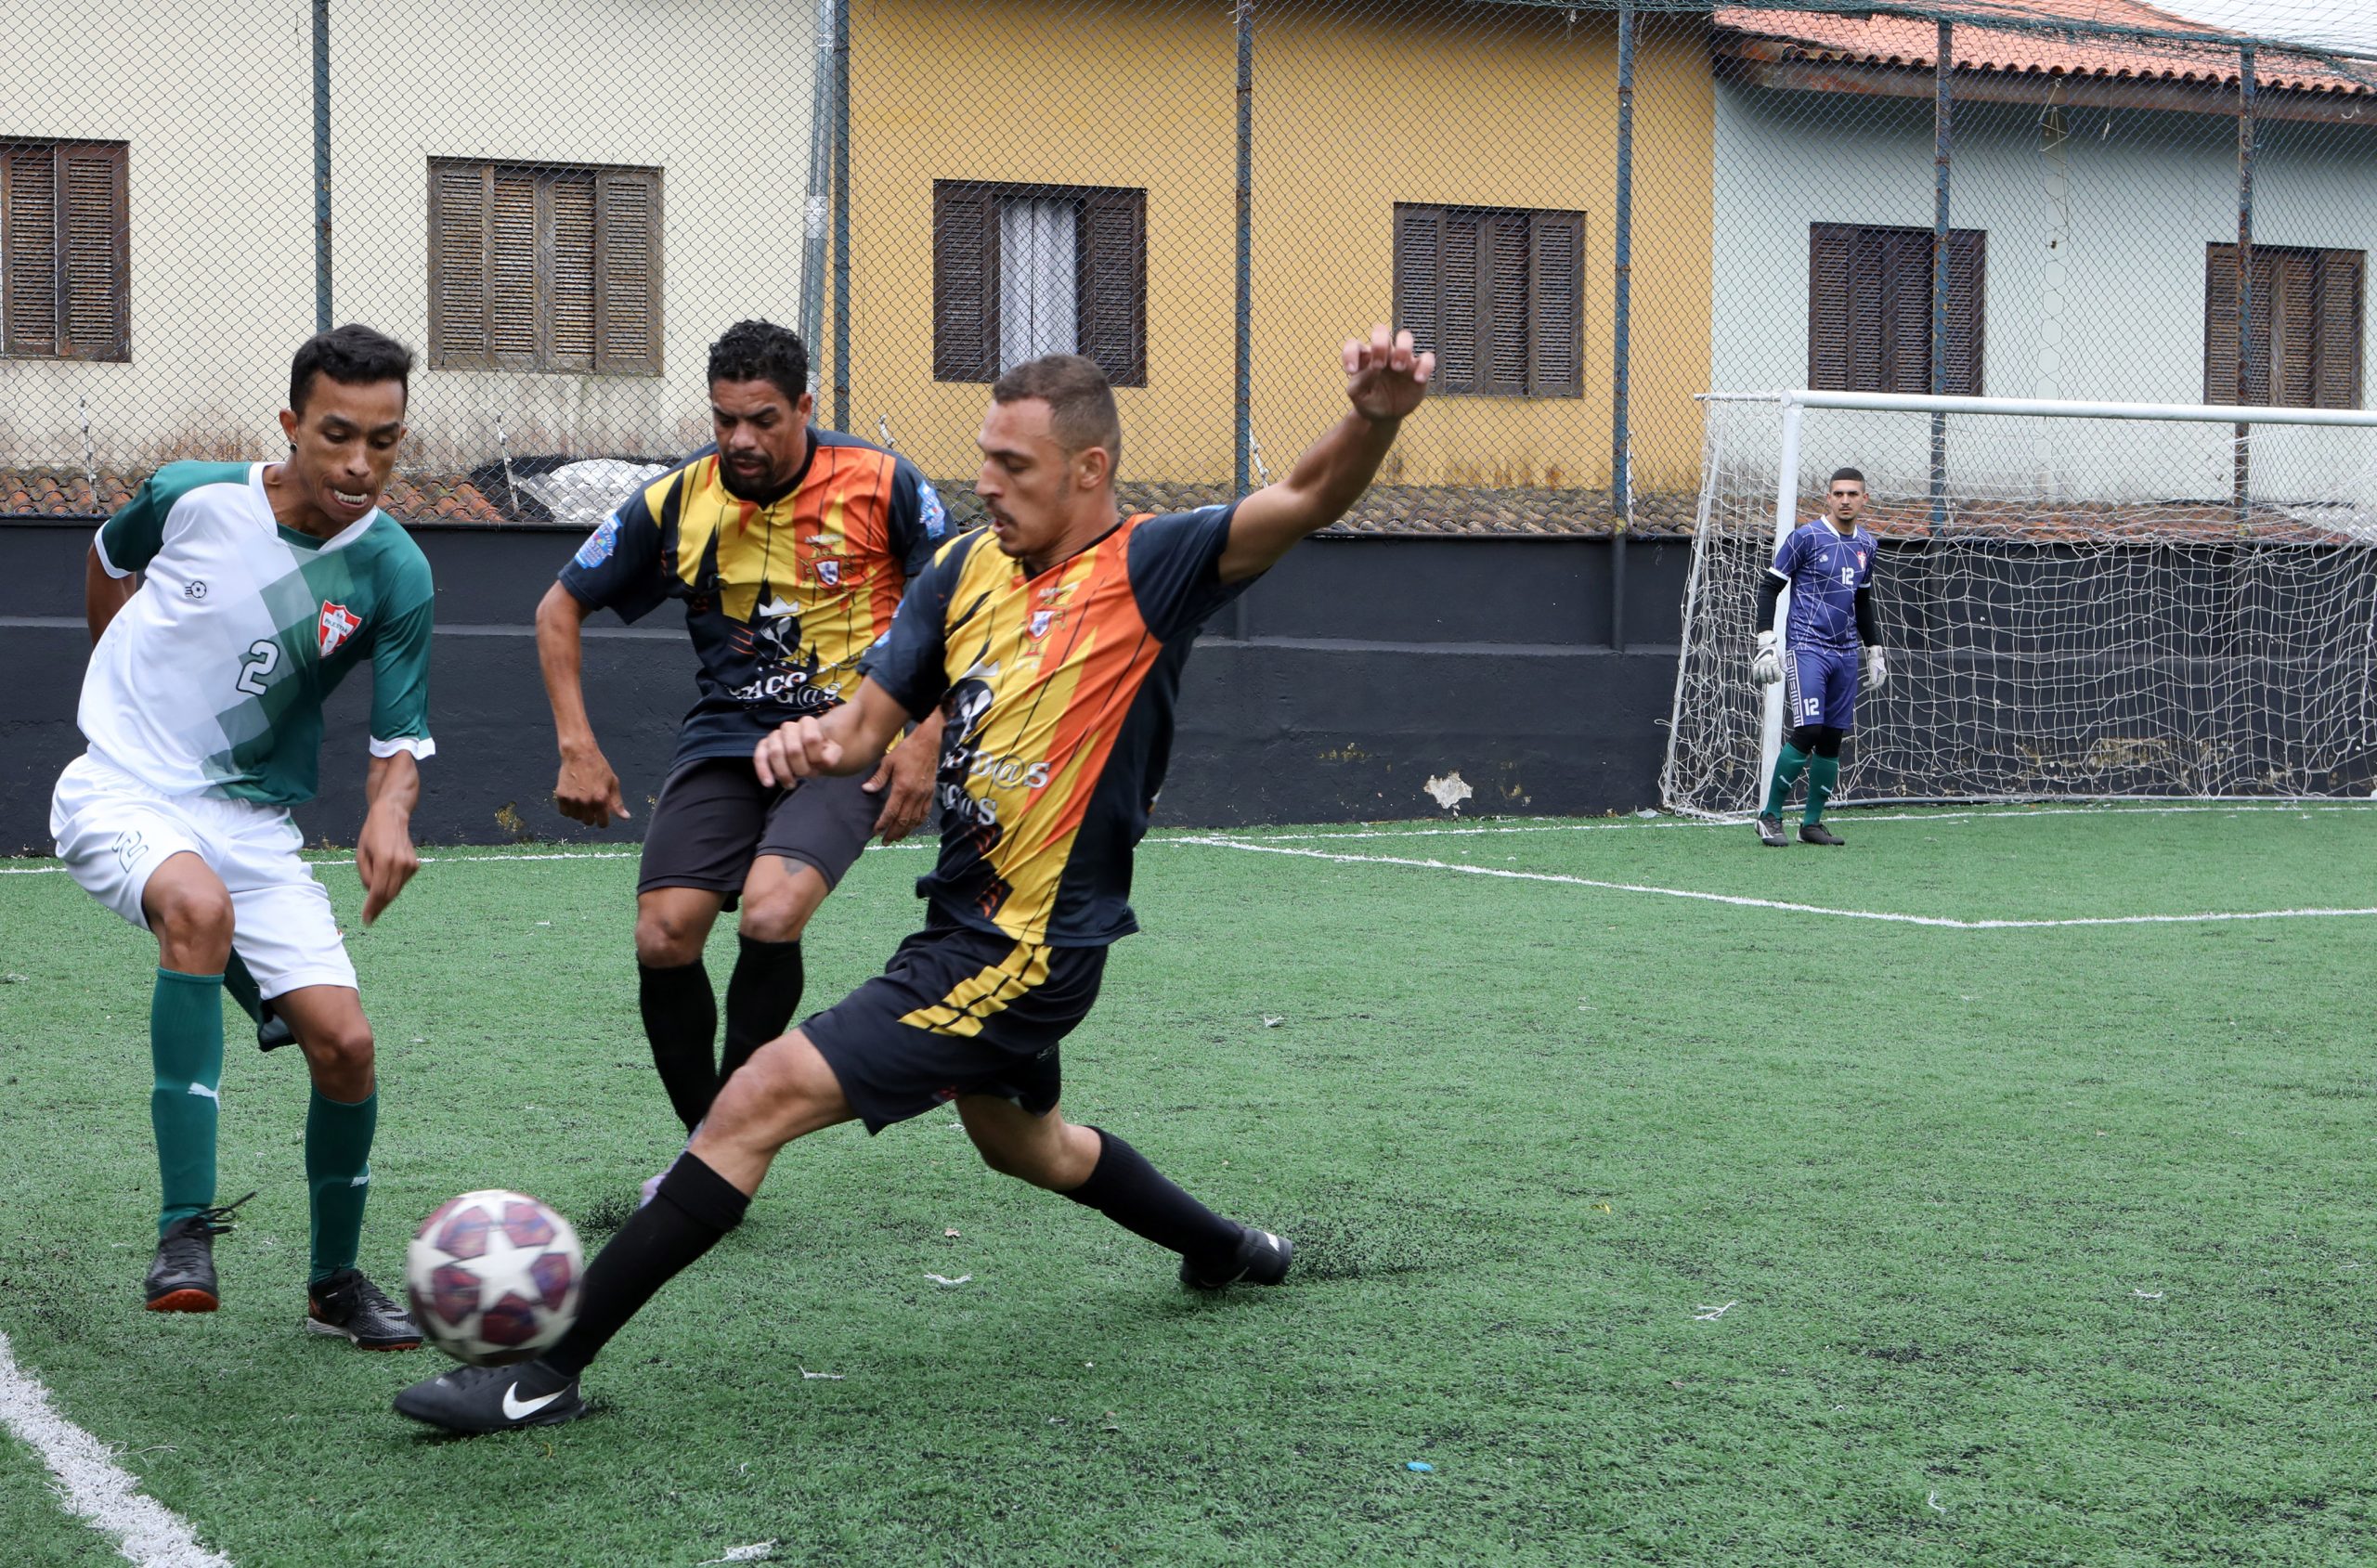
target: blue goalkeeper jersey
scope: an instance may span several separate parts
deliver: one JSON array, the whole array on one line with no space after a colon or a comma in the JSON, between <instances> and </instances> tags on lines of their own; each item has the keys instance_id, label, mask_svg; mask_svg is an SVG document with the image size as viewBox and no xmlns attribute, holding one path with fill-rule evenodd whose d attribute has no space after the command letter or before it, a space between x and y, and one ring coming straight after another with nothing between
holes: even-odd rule
<instances>
[{"instance_id":1,"label":"blue goalkeeper jersey","mask_svg":"<svg viewBox=\"0 0 2377 1568\"><path fill-rule=\"evenodd\" d=\"M1870 584L1877 540L1862 525L1843 537L1828 519L1820 517L1801 525L1786 538L1777 551L1770 570L1791 590L1785 642L1789 647L1856 651L1861 645L1855 612L1855 594Z\"/></svg>"}]
</instances>

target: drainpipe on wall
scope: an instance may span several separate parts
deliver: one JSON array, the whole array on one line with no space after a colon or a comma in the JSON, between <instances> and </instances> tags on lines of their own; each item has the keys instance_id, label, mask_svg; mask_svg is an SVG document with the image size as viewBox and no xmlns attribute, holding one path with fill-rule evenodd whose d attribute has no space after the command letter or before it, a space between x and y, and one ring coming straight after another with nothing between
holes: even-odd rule
<instances>
[{"instance_id":1,"label":"drainpipe on wall","mask_svg":"<svg viewBox=\"0 0 2377 1568\"><path fill-rule=\"evenodd\" d=\"M2241 45L2238 146L2237 356L2234 395L2240 408L2248 405L2253 339L2253 179L2254 157L2255 45L2250 39ZM2247 522L2250 500L2250 426L2241 421L2233 427L2232 504L2241 528Z\"/></svg>"},{"instance_id":2,"label":"drainpipe on wall","mask_svg":"<svg viewBox=\"0 0 2377 1568\"><path fill-rule=\"evenodd\" d=\"M1613 522L1610 564L1611 647L1621 651L1625 644L1626 567L1631 509L1630 456L1630 240L1633 157L1634 74L1637 28L1634 0L1621 0L1618 14L1617 113L1617 162L1615 182L1611 488Z\"/></svg>"},{"instance_id":3,"label":"drainpipe on wall","mask_svg":"<svg viewBox=\"0 0 2377 1568\"><path fill-rule=\"evenodd\" d=\"M1948 326L1952 142L1953 24L1944 19L1937 23L1935 78L1935 213L1933 239L1929 391L1936 397L1947 392L1945 353ZM1947 437L1945 415L1934 411L1930 419L1929 529L1935 537L1945 529Z\"/></svg>"},{"instance_id":4,"label":"drainpipe on wall","mask_svg":"<svg viewBox=\"0 0 2377 1568\"><path fill-rule=\"evenodd\" d=\"M329 0L313 0L312 19L316 307L317 331L329 331L332 325L332 253L331 250L330 63L329 45Z\"/></svg>"},{"instance_id":5,"label":"drainpipe on wall","mask_svg":"<svg viewBox=\"0 0 2377 1568\"><path fill-rule=\"evenodd\" d=\"M834 358L835 368L833 429L843 431L850 429L851 207L850 178L850 69L851 28L848 4L829 1L833 13L833 149Z\"/></svg>"}]
</instances>

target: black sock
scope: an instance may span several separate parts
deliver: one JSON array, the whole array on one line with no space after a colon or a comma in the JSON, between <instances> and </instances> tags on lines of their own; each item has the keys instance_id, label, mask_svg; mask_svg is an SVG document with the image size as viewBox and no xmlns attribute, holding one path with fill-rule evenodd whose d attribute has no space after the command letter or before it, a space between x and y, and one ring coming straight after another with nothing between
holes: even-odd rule
<instances>
[{"instance_id":1,"label":"black sock","mask_svg":"<svg viewBox=\"0 0 2377 1568\"><path fill-rule=\"evenodd\" d=\"M675 1112L690 1134L706 1113L718 1082L713 1053L718 1022L716 1000L704 966L698 959L687 965L657 968L639 964L641 1013L656 1065Z\"/></svg>"},{"instance_id":2,"label":"black sock","mask_svg":"<svg viewBox=\"0 0 2377 1568\"><path fill-rule=\"evenodd\" d=\"M725 1011L725 1043L717 1077L721 1086L761 1046L786 1032L801 1000L805 976L799 940L772 943L739 935L739 955L727 987Z\"/></svg>"},{"instance_id":3,"label":"black sock","mask_svg":"<svg viewBox=\"0 0 2377 1568\"><path fill-rule=\"evenodd\" d=\"M742 1219L750 1199L690 1151L679 1158L661 1181L654 1201L636 1211L588 1266L577 1321L560 1341L538 1359L565 1377L577 1378L620 1328L670 1279L698 1260Z\"/></svg>"},{"instance_id":4,"label":"black sock","mask_svg":"<svg viewBox=\"0 0 2377 1568\"><path fill-rule=\"evenodd\" d=\"M1087 1181L1063 1196L1096 1210L1137 1235L1184 1255L1193 1263L1220 1263L1232 1256L1242 1237L1240 1225L1214 1213L1158 1172L1140 1153L1116 1135L1093 1127L1102 1140L1102 1152Z\"/></svg>"}]
</instances>

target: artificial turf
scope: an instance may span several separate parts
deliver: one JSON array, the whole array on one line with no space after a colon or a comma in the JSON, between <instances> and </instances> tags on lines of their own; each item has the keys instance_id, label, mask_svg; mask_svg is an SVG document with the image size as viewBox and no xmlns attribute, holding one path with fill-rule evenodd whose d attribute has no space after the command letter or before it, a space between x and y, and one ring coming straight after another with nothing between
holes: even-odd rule
<instances>
[{"instance_id":1,"label":"artificial turf","mask_svg":"<svg viewBox=\"0 0 2377 1568\"><path fill-rule=\"evenodd\" d=\"M1148 933L1116 948L1099 1008L1065 1045L1069 1114L1118 1131L1217 1208L1294 1236L1303 1251L1287 1289L1186 1298L1166 1257L1079 1208L985 1172L946 1112L868 1138L837 1128L784 1154L747 1224L633 1323L586 1379L596 1419L463 1443L422 1436L386 1405L435 1355L368 1356L303 1333L302 1064L232 1039L221 1138L224 1196L262 1189L221 1246L225 1310L179 1319L136 1310L154 1215L145 1034L152 946L52 874L0 879L0 1318L20 1365L211 1547L240 1564L696 1564L772 1539L776 1561L836 1562L2349 1563L2377 1553L2369 1195L2377 1173L2370 916L1970 930L1682 899L1591 881L1963 921L2093 918L2377 905L2377 814L2262 810L1844 814L1845 850L1760 850L1747 829L1626 822L1433 835L1251 832L1237 841L1369 859L1317 861L1159 837L1142 850L1135 897ZM353 950L380 1040L383 1108L364 1266L393 1288L411 1224L451 1192L494 1185L532 1190L596 1231L676 1142L635 1018L631 859L501 860L447 850ZM913 921L916 851L870 856L811 930L811 1005L828 1003L877 965ZM0 1445L0 1537L44 1563L110 1561L103 1541L57 1508L28 1449ZM1382 860L1433 861L1565 881L1480 875ZM354 872L321 871L351 920ZM722 921L711 971L722 987L734 937Z\"/></svg>"}]
</instances>

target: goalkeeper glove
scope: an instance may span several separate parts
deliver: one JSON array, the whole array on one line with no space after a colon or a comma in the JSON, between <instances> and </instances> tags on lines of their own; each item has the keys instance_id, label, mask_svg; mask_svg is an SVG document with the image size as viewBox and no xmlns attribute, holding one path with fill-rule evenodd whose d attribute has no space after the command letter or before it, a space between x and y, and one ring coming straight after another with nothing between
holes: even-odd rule
<instances>
[{"instance_id":1,"label":"goalkeeper glove","mask_svg":"<svg viewBox=\"0 0 2377 1568\"><path fill-rule=\"evenodd\" d=\"M1783 678L1780 657L1778 632L1770 628L1757 633L1757 650L1751 664L1752 680L1762 686L1780 683Z\"/></svg>"},{"instance_id":2,"label":"goalkeeper glove","mask_svg":"<svg viewBox=\"0 0 2377 1568\"><path fill-rule=\"evenodd\" d=\"M1888 670L1883 652L1879 647L1868 646L1864 653L1864 683L1869 687L1878 688L1884 685L1888 678Z\"/></svg>"}]
</instances>

